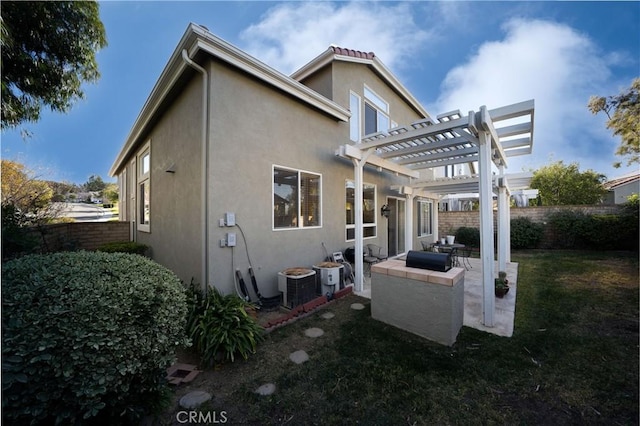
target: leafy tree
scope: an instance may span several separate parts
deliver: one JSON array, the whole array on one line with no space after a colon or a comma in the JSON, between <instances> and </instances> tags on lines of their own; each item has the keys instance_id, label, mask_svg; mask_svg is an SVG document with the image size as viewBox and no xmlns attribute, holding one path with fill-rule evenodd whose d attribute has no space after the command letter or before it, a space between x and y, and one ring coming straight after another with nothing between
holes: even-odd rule
<instances>
[{"instance_id":1,"label":"leafy tree","mask_svg":"<svg viewBox=\"0 0 640 426\"><path fill-rule=\"evenodd\" d=\"M566 166L562 161L558 161L547 166L542 167L535 171L530 184L531 188L538 189L541 201L543 205L573 205L594 204L600 202L606 191L602 184L606 177L591 170L580 172L578 163L572 163Z\"/></svg>"},{"instance_id":2,"label":"leafy tree","mask_svg":"<svg viewBox=\"0 0 640 426\"><path fill-rule=\"evenodd\" d=\"M84 186L87 191L96 192L100 192L104 190L107 185L102 179L100 176L96 175L91 175L88 180L84 185Z\"/></svg>"},{"instance_id":3,"label":"leafy tree","mask_svg":"<svg viewBox=\"0 0 640 426\"><path fill-rule=\"evenodd\" d=\"M26 229L35 225L42 234L44 225L60 215L60 206L52 203L53 191L46 181L37 179L34 172L26 168L23 164L8 160L1 160L1 175L2 239L2 256L3 260L31 252L37 245L37 237Z\"/></svg>"},{"instance_id":4,"label":"leafy tree","mask_svg":"<svg viewBox=\"0 0 640 426\"><path fill-rule=\"evenodd\" d=\"M1 160L2 170L1 178L2 200L2 205L11 205L26 214L33 214L45 208L50 204L53 192L48 184L44 181L37 179L34 173L26 168L23 164L9 160Z\"/></svg>"},{"instance_id":5,"label":"leafy tree","mask_svg":"<svg viewBox=\"0 0 640 426\"><path fill-rule=\"evenodd\" d=\"M103 191L102 190L103 198L105 199L110 203L114 203L118 201L119 197L118 185L114 183L108 183L105 187Z\"/></svg>"},{"instance_id":6,"label":"leafy tree","mask_svg":"<svg viewBox=\"0 0 640 426\"><path fill-rule=\"evenodd\" d=\"M55 111L65 112L69 110L73 102L84 97L82 82L96 82L100 76L94 52L106 45L105 29L99 18L99 5L92 1L3 1L1 11L1 32L0 45L2 52L1 71L2 77L1 94L2 98L1 115L1 128L13 128L26 121L38 121L42 106L46 105Z\"/></svg>"},{"instance_id":7,"label":"leafy tree","mask_svg":"<svg viewBox=\"0 0 640 426\"><path fill-rule=\"evenodd\" d=\"M630 87L616 96L603 97L593 96L589 99L588 108L594 115L602 111L608 116L607 128L611 129L614 135L619 135L621 138L621 143L616 152L617 155L627 158L627 165L634 163L640 163L640 78L635 78ZM615 162L614 167L621 167L621 162Z\"/></svg>"}]
</instances>

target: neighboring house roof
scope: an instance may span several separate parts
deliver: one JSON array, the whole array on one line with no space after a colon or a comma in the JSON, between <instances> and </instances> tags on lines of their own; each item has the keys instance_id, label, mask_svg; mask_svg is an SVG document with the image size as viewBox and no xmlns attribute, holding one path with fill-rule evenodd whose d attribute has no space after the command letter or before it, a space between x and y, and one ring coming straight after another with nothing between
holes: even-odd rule
<instances>
[{"instance_id":1,"label":"neighboring house roof","mask_svg":"<svg viewBox=\"0 0 640 426\"><path fill-rule=\"evenodd\" d=\"M365 52L334 46L330 46L327 50L293 73L291 77L300 82L325 66L334 61L340 61L357 63L361 63L369 66L375 73L389 84L414 110L425 118L431 118L427 111L420 103L377 57L373 52Z\"/></svg>"},{"instance_id":2,"label":"neighboring house roof","mask_svg":"<svg viewBox=\"0 0 640 426\"><path fill-rule=\"evenodd\" d=\"M202 52L229 64L254 77L268 85L292 96L302 102L340 121L348 121L350 114L348 110L323 96L292 78L287 76L263 63L209 32L205 27L191 23L188 27L161 74L135 122L123 146L109 172L110 176L115 176L122 168L131 154L141 142L153 121L158 115L163 104L179 82L185 72L189 69L182 57L182 51L186 50L190 58L197 58L198 53Z\"/></svg>"},{"instance_id":3,"label":"neighboring house roof","mask_svg":"<svg viewBox=\"0 0 640 426\"><path fill-rule=\"evenodd\" d=\"M631 183L635 182L640 181L640 172L633 172L624 176L607 181L603 185L606 189L610 190L614 190L618 187Z\"/></svg>"}]
</instances>

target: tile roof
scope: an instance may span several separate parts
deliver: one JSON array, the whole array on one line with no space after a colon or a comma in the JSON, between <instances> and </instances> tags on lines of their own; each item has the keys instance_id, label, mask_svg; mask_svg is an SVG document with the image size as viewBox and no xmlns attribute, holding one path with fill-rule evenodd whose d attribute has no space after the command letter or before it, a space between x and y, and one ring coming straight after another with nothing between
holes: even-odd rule
<instances>
[{"instance_id":1,"label":"tile roof","mask_svg":"<svg viewBox=\"0 0 640 426\"><path fill-rule=\"evenodd\" d=\"M640 179L640 173L633 173L628 175L605 182L603 185L606 189L613 189L622 185L636 181Z\"/></svg>"},{"instance_id":2,"label":"tile roof","mask_svg":"<svg viewBox=\"0 0 640 426\"><path fill-rule=\"evenodd\" d=\"M333 50L334 54L342 55L347 56L358 58L367 59L372 60L376 55L372 52L364 52L356 50L338 47L339 46L331 46L330 48Z\"/></svg>"}]
</instances>

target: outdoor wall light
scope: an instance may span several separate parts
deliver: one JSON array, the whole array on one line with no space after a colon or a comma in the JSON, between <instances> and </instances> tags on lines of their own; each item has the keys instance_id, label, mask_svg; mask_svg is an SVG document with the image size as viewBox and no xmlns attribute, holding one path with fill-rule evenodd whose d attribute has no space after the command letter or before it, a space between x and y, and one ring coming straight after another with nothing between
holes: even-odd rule
<instances>
[{"instance_id":1,"label":"outdoor wall light","mask_svg":"<svg viewBox=\"0 0 640 426\"><path fill-rule=\"evenodd\" d=\"M381 215L388 219L389 216L391 211L390 207L386 204L381 207Z\"/></svg>"}]
</instances>

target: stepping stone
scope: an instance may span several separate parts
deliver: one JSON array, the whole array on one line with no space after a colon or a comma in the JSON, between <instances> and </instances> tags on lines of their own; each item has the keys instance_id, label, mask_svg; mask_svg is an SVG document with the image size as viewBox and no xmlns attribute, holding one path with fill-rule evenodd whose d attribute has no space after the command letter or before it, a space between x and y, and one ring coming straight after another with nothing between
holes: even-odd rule
<instances>
[{"instance_id":1,"label":"stepping stone","mask_svg":"<svg viewBox=\"0 0 640 426\"><path fill-rule=\"evenodd\" d=\"M320 316L324 319L331 319L335 317L335 314L331 312L327 312L323 314Z\"/></svg>"},{"instance_id":2,"label":"stepping stone","mask_svg":"<svg viewBox=\"0 0 640 426\"><path fill-rule=\"evenodd\" d=\"M363 304L359 303L354 303L350 305L350 308L354 310L362 310L366 307Z\"/></svg>"},{"instance_id":3,"label":"stepping stone","mask_svg":"<svg viewBox=\"0 0 640 426\"><path fill-rule=\"evenodd\" d=\"M267 383L262 385L254 392L262 396L267 396L272 394L275 392L276 388L275 384L271 383Z\"/></svg>"},{"instance_id":4,"label":"stepping stone","mask_svg":"<svg viewBox=\"0 0 640 426\"><path fill-rule=\"evenodd\" d=\"M289 359L295 363L297 364L301 364L307 361L308 361L309 357L307 353L303 350L299 350L295 352L294 352L289 355Z\"/></svg>"},{"instance_id":5,"label":"stepping stone","mask_svg":"<svg viewBox=\"0 0 640 426\"><path fill-rule=\"evenodd\" d=\"M205 402L211 399L212 395L204 391L194 391L185 395L181 398L179 402L180 406L186 409L192 409L196 408Z\"/></svg>"},{"instance_id":6,"label":"stepping stone","mask_svg":"<svg viewBox=\"0 0 640 426\"><path fill-rule=\"evenodd\" d=\"M306 330L305 329L305 334L307 337L316 338L321 336L325 333L324 332L323 330L319 328L314 327Z\"/></svg>"}]
</instances>

